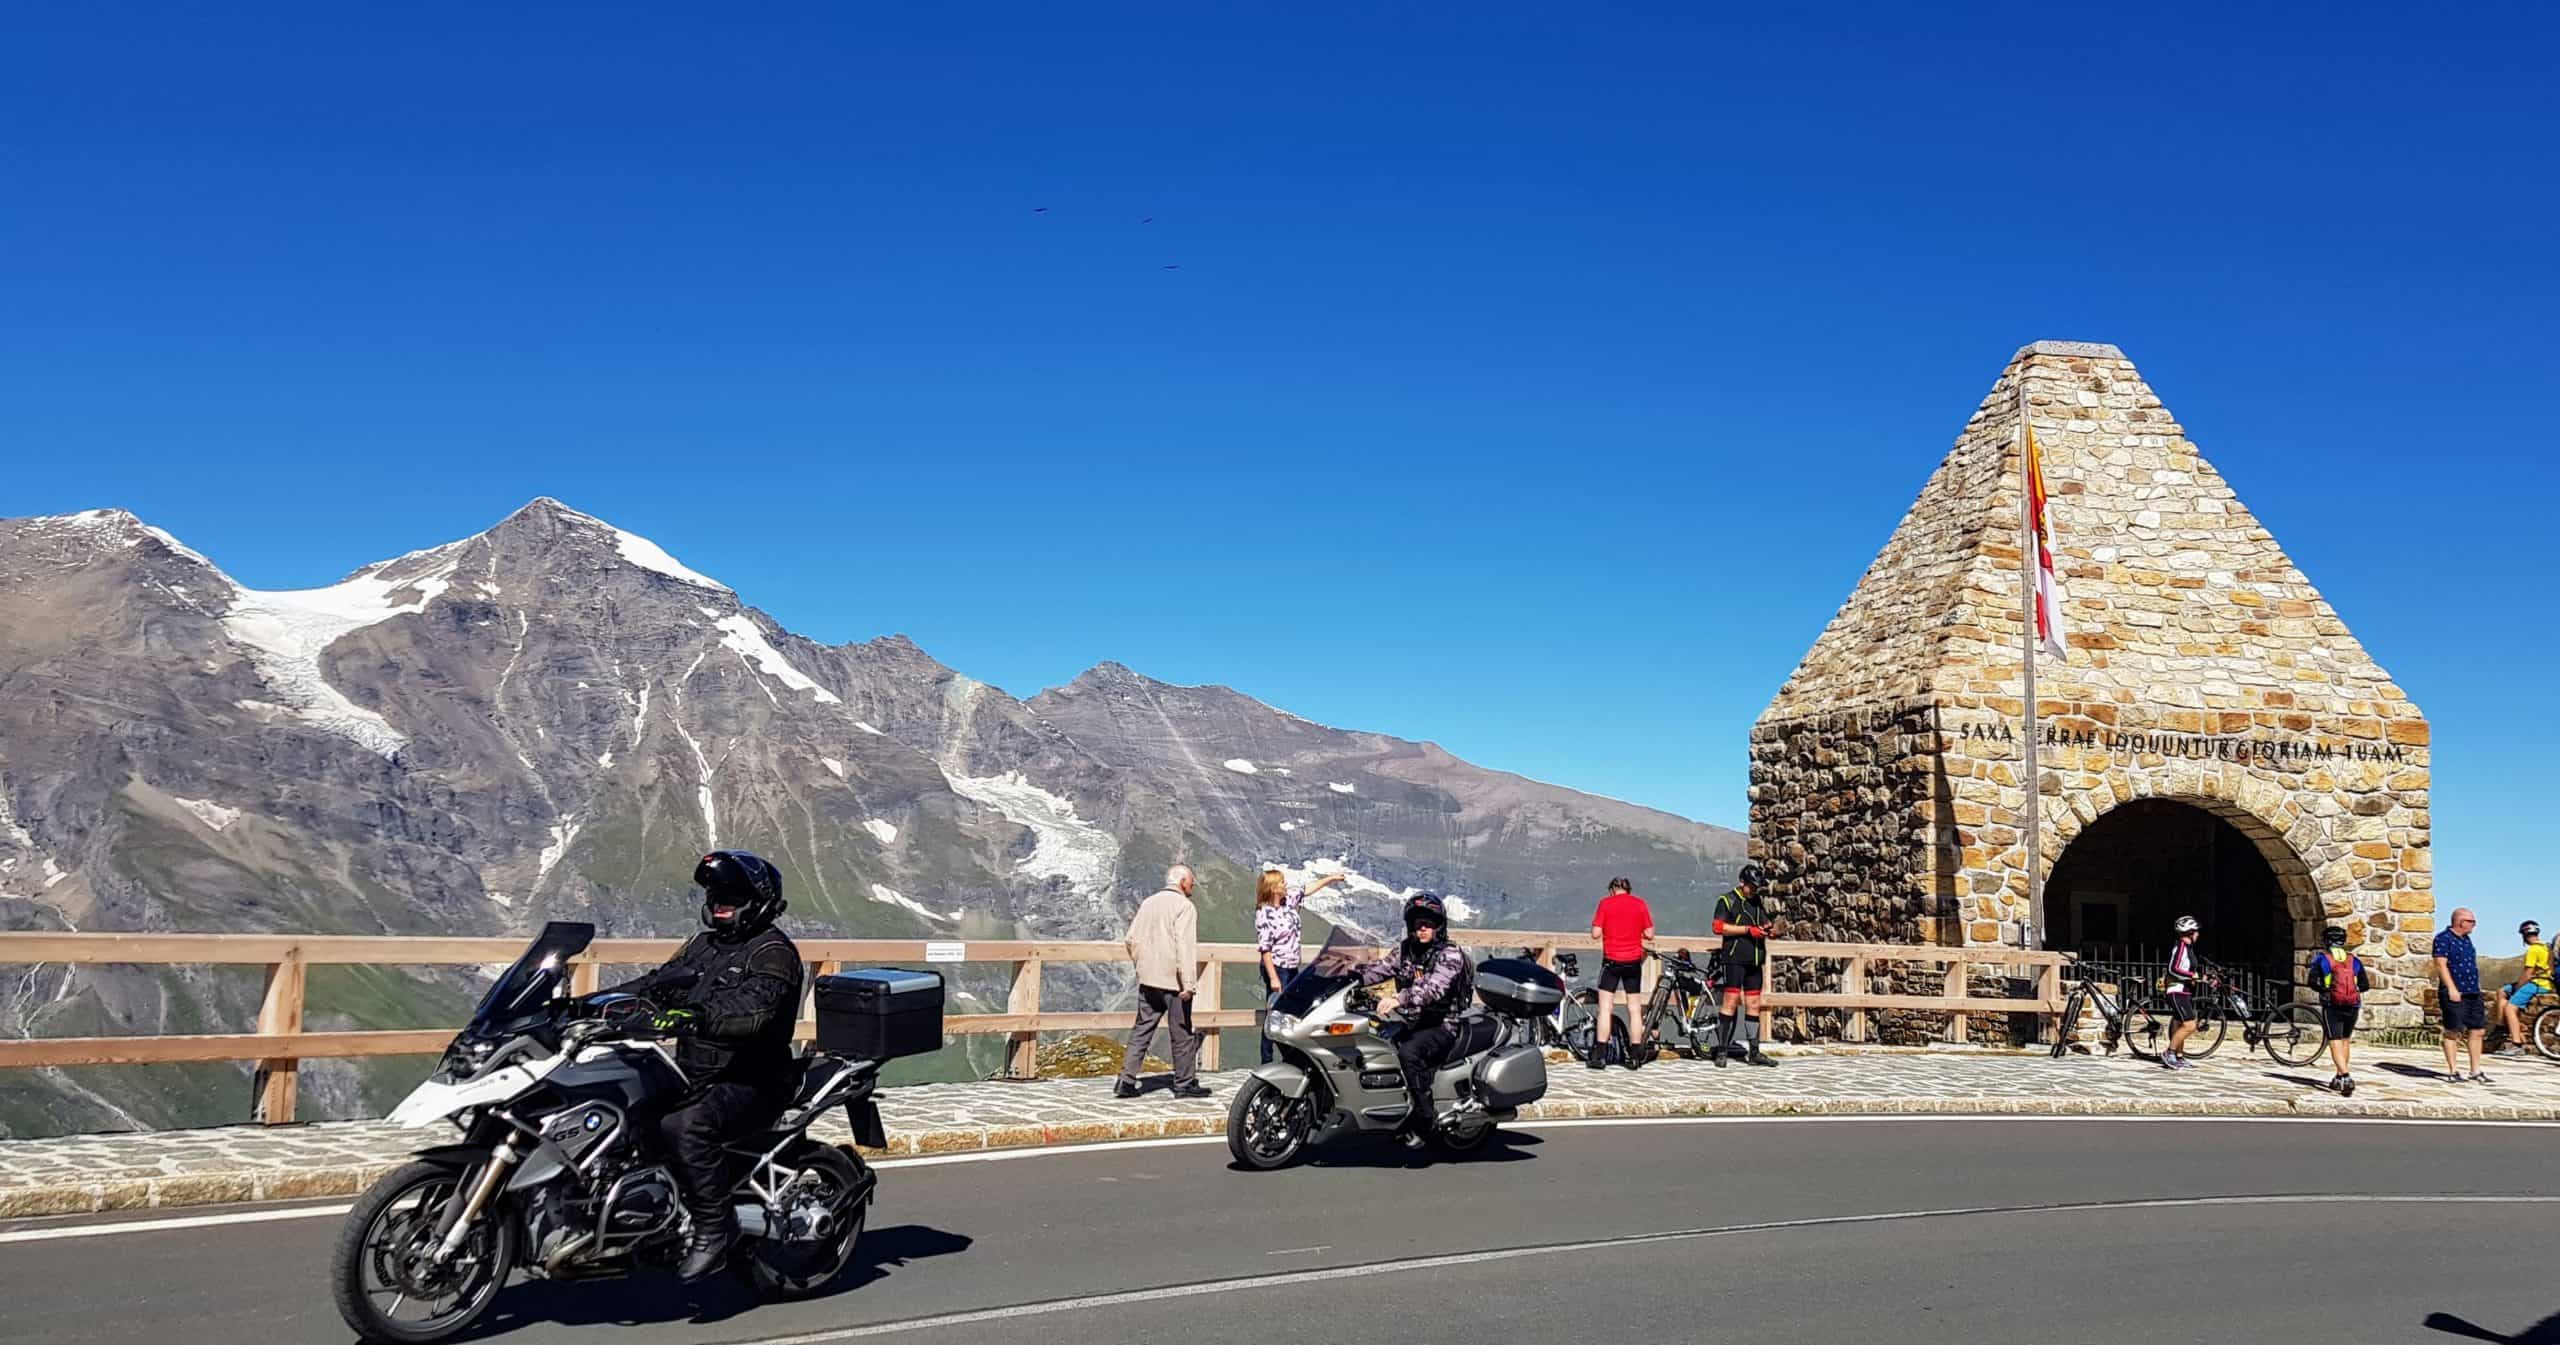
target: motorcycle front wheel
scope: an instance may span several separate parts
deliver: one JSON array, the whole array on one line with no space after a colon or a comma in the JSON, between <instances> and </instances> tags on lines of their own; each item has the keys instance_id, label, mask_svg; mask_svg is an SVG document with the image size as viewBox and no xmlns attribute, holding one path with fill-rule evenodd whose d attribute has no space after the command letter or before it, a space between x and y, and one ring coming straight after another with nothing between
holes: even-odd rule
<instances>
[{"instance_id":1,"label":"motorcycle front wheel","mask_svg":"<svg viewBox=\"0 0 2560 1345\"><path fill-rule=\"evenodd\" d=\"M1257 1077L1249 1079L1240 1087L1230 1109L1226 1132L1231 1153L1239 1165L1258 1172L1287 1166L1302 1156L1313 1127L1314 1107L1311 1097L1290 1098L1271 1082Z\"/></svg>"},{"instance_id":2,"label":"motorcycle front wheel","mask_svg":"<svg viewBox=\"0 0 2560 1345\"><path fill-rule=\"evenodd\" d=\"M518 1253L515 1218L503 1207L484 1210L452 1258L438 1265L429 1259L439 1215L466 1177L464 1172L446 1164L414 1162L387 1175L361 1196L349 1213L333 1253L331 1271L333 1299L344 1320L363 1340L391 1345L417 1345L449 1339L474 1325L507 1281Z\"/></svg>"},{"instance_id":3,"label":"motorcycle front wheel","mask_svg":"<svg viewBox=\"0 0 2560 1345\"><path fill-rule=\"evenodd\" d=\"M804 1216L822 1214L828 1222L820 1237L805 1240L745 1239L731 1257L731 1270L746 1286L763 1298L779 1301L807 1297L822 1290L846 1269L855 1252L867 1221L868 1202L858 1196L863 1184L857 1161L840 1148L807 1141L785 1159L801 1173L785 1195L789 1207L772 1212L777 1222L796 1209Z\"/></svg>"}]
</instances>

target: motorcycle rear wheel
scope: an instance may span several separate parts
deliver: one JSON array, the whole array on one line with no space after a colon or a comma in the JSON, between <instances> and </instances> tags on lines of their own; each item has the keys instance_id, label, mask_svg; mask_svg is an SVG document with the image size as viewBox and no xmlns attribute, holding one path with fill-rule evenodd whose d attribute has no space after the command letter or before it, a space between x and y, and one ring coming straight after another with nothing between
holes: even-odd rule
<instances>
[{"instance_id":1,"label":"motorcycle rear wheel","mask_svg":"<svg viewBox=\"0 0 2560 1345\"><path fill-rule=\"evenodd\" d=\"M730 1260L730 1270L747 1288L768 1301L785 1301L813 1296L835 1280L852 1260L867 1222L868 1200L857 1196L863 1185L857 1161L840 1148L806 1140L784 1160L803 1173L794 1190L808 1189L815 1198L828 1204L836 1219L835 1232L821 1241L789 1242L764 1238L742 1239Z\"/></svg>"},{"instance_id":2,"label":"motorcycle rear wheel","mask_svg":"<svg viewBox=\"0 0 2560 1345\"><path fill-rule=\"evenodd\" d=\"M1475 1154L1487 1148L1498 1128L1494 1123L1488 1122L1470 1131L1458 1132L1435 1126L1427 1136L1427 1142L1434 1151L1445 1157L1462 1158Z\"/></svg>"},{"instance_id":3,"label":"motorcycle rear wheel","mask_svg":"<svg viewBox=\"0 0 2560 1345\"><path fill-rule=\"evenodd\" d=\"M1227 1126L1227 1138L1232 1156L1240 1166L1257 1171L1269 1171L1290 1165L1303 1155L1314 1123L1314 1104L1310 1097L1289 1098L1270 1081L1257 1077L1245 1080L1231 1105Z\"/></svg>"},{"instance_id":4,"label":"motorcycle rear wheel","mask_svg":"<svg viewBox=\"0 0 2560 1345\"><path fill-rule=\"evenodd\" d=\"M515 1217L502 1206L484 1210L455 1257L460 1271L420 1270L414 1265L444 1203L467 1176L448 1164L413 1162L383 1177L360 1197L348 1215L334 1249L331 1266L332 1297L344 1321L365 1341L396 1345L423 1345L452 1338L473 1326L509 1279L517 1256L518 1234ZM401 1319L396 1313L425 1285L437 1284L449 1273L454 1275L453 1307L418 1318ZM367 1271L384 1282L368 1286Z\"/></svg>"}]
</instances>

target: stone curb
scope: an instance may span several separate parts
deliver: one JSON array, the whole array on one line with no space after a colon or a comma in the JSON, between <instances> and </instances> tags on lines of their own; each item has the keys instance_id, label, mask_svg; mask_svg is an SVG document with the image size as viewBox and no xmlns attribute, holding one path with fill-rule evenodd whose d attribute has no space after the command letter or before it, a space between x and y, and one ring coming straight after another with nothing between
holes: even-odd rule
<instances>
[{"instance_id":1,"label":"stone curb","mask_svg":"<svg viewBox=\"0 0 2560 1345\"><path fill-rule=\"evenodd\" d=\"M1560 1101L1525 1108L1521 1121L1624 1118L1906 1115L1997 1118L2018 1116L2267 1117L2507 1121L2560 1120L2560 1106L2495 1106L2401 1102L2360 1103L2318 1097L2245 1103L2224 1099L2001 1099L1926 1096L1890 1099L1781 1099L1715 1098ZM374 1163L105 1178L84 1183L0 1189L0 1219L25 1218L351 1196L400 1163ZM946 1129L895 1133L886 1151L863 1150L873 1157L911 1157L1223 1133L1224 1117L1174 1116L1123 1121Z\"/></svg>"}]
</instances>

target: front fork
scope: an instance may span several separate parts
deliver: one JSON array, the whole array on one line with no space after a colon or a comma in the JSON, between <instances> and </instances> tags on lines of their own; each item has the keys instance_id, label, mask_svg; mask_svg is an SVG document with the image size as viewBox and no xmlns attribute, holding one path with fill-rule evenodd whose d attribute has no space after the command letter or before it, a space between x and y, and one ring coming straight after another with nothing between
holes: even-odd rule
<instances>
[{"instance_id":1,"label":"front fork","mask_svg":"<svg viewBox=\"0 0 2560 1345\"><path fill-rule=\"evenodd\" d=\"M515 1137L511 1135L499 1143L469 1196L450 1201L431 1260L438 1265L447 1262L456 1254L467 1237L472 1224L501 1186L508 1172L521 1156L514 1144Z\"/></svg>"}]
</instances>

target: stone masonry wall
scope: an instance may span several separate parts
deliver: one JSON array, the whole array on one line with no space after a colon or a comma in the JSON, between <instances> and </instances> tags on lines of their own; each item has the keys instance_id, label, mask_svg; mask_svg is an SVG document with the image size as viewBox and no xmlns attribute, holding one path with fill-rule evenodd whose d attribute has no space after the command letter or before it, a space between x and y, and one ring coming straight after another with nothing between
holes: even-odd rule
<instances>
[{"instance_id":1,"label":"stone masonry wall","mask_svg":"<svg viewBox=\"0 0 2560 1345\"><path fill-rule=\"evenodd\" d=\"M2427 722L2183 432L2130 362L2114 347L2041 342L2018 353L1893 538L1753 731L1753 854L1775 870L1791 910L1842 937L2017 946L2036 937L2024 851L2018 454L2014 453L2017 391L2022 382L2050 487L2069 641L2066 657L2038 659L2045 873L2084 826L2131 798L2175 798L2223 817L2251 839L2277 875L2302 950L2325 922L2341 923L2385 982L2367 1015L2379 1025L2415 1022L2427 980L2426 944L2433 931ZM1843 727L1852 720L1892 725L1856 743Z\"/></svg>"},{"instance_id":2,"label":"stone masonry wall","mask_svg":"<svg viewBox=\"0 0 2560 1345\"><path fill-rule=\"evenodd\" d=\"M1941 943L1942 894L1907 882L1909 875L1935 867L1925 805L1935 787L1926 744L1935 743L1930 706L1886 706L1762 724L1753 734L1750 790L1754 855L1770 868L1794 937L1845 942ZM1788 902L1798 892L1826 894L1822 901Z\"/></svg>"}]
</instances>

